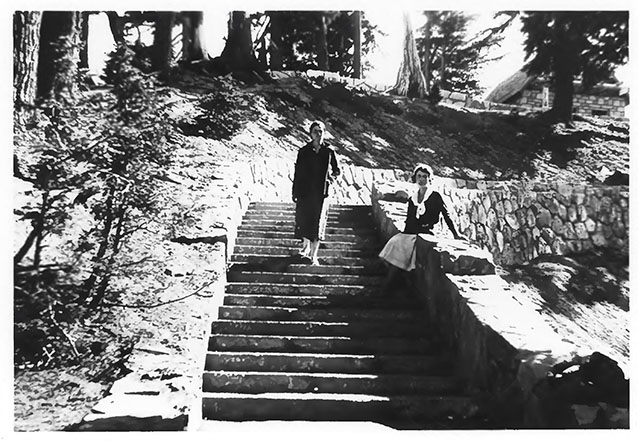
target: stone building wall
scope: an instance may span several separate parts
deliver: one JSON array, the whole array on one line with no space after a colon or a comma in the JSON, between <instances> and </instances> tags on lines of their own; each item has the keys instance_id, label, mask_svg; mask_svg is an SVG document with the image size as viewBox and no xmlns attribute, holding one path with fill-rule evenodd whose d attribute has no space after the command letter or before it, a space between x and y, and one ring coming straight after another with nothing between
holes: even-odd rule
<instances>
[{"instance_id":1,"label":"stone building wall","mask_svg":"<svg viewBox=\"0 0 638 441\"><path fill-rule=\"evenodd\" d=\"M574 94L573 103L574 113L598 116L608 116L622 119L625 115L625 104L623 99L619 97L597 96L592 95ZM539 110L543 108L543 94L542 90L524 90L521 96L515 104L524 108L531 110ZM550 91L549 94L548 107L551 107L554 97L554 93Z\"/></svg>"}]
</instances>

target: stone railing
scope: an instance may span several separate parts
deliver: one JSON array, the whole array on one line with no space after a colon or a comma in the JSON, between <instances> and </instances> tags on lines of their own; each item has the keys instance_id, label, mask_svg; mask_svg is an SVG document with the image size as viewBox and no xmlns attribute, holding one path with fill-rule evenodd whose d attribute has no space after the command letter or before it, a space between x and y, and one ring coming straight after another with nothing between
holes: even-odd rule
<instances>
[{"instance_id":1,"label":"stone railing","mask_svg":"<svg viewBox=\"0 0 638 441\"><path fill-rule=\"evenodd\" d=\"M346 163L343 157L339 157L340 163L341 175L331 187L330 202L337 204L360 205L370 205L372 189L375 182L390 181L404 178L404 172L387 169L373 169ZM259 201L276 201L291 202L295 158L292 156L289 158L276 161L271 158L266 158L262 160L254 160L250 165L250 177L255 185L252 189L252 200Z\"/></svg>"},{"instance_id":2,"label":"stone railing","mask_svg":"<svg viewBox=\"0 0 638 441\"><path fill-rule=\"evenodd\" d=\"M595 427L603 421L604 427L628 427L628 408L620 409L605 402L589 405L582 405L575 389L566 390L554 385L555 374L565 366L587 364L601 354L590 355L558 334L537 309L520 301L525 295L496 274L489 252L475 248L466 242L421 234L417 239L416 252L417 268L407 275L415 293L426 306L425 326L436 330L457 360L457 374L466 380L483 414L503 428L562 428ZM403 213L399 213L391 203L379 199L381 192L374 188L372 200L373 215L381 233L386 239L401 230ZM624 385L623 379L616 384Z\"/></svg>"},{"instance_id":3,"label":"stone railing","mask_svg":"<svg viewBox=\"0 0 638 441\"><path fill-rule=\"evenodd\" d=\"M459 232L477 246L489 250L492 254L496 263L507 265L527 262L541 255L561 255L578 253L596 248L614 248L627 255L629 243L629 192L626 186L591 187L564 184L528 186L506 182L467 181L444 178L435 179L434 185L445 197L455 225ZM388 193L407 188L408 184L400 181L388 181L377 184L377 192ZM382 203L386 206L392 206L394 211L405 212L405 204ZM444 226L439 225L435 233L445 236L449 235Z\"/></svg>"}]
</instances>

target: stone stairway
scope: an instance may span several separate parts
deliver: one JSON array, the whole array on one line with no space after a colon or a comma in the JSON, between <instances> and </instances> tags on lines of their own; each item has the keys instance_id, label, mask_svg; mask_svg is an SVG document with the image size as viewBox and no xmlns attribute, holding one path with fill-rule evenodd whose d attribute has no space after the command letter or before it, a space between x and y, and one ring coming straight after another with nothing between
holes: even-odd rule
<instances>
[{"instance_id":1,"label":"stone stairway","mask_svg":"<svg viewBox=\"0 0 638 441\"><path fill-rule=\"evenodd\" d=\"M417 300L385 293L382 289L384 270L377 256L382 244L375 233L370 206L330 206L326 239L321 245L318 266L301 264L296 256L300 242L293 238L294 206L290 203L251 203L239 228L223 304L220 308L219 319L213 322L203 377L203 419L208 420L237 421L274 420L338 421L372 421L403 428L454 428L476 411L474 400L464 392L464 385L453 376L453 359L439 349L436 337L427 332Z\"/></svg>"}]
</instances>

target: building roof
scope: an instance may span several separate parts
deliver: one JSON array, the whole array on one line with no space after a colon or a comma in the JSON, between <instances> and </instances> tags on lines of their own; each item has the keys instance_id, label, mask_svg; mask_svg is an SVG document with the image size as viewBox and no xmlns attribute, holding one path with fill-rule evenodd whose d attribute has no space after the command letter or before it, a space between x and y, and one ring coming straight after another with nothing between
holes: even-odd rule
<instances>
[{"instance_id":1,"label":"building roof","mask_svg":"<svg viewBox=\"0 0 638 441\"><path fill-rule=\"evenodd\" d=\"M543 86L549 85L549 81L547 78L529 74L523 70L519 70L511 76L497 85L487 96L484 100L499 103L504 103L525 89L536 89L541 90ZM604 83L594 86L585 93L582 89L582 81L578 79L574 81L574 92L580 94L584 94L596 96L621 97L627 104L629 96L628 88L622 86L618 83Z\"/></svg>"},{"instance_id":2,"label":"building roof","mask_svg":"<svg viewBox=\"0 0 638 441\"><path fill-rule=\"evenodd\" d=\"M521 91L533 81L535 77L530 75L520 69L508 78L497 85L487 96L484 100L499 103L503 103Z\"/></svg>"}]
</instances>

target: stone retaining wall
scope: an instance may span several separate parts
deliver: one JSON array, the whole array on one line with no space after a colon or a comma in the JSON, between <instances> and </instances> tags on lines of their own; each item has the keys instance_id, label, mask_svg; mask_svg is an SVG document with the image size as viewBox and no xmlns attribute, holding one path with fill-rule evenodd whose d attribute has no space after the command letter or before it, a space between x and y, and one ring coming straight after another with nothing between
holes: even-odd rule
<instances>
[{"instance_id":1,"label":"stone retaining wall","mask_svg":"<svg viewBox=\"0 0 638 441\"><path fill-rule=\"evenodd\" d=\"M523 185L482 181L473 182L443 178L435 179L434 186L445 196L454 222L459 232L477 246L490 250L496 263L507 265L523 263L542 255L561 255L578 253L596 248L613 248L628 254L629 238L629 192L627 186L591 186L562 184L550 185L540 185L530 188ZM409 187L405 182L388 181L377 183L377 200L381 193L390 193ZM383 203L391 210L405 213L405 204ZM439 235L450 237L446 226L439 225L435 231Z\"/></svg>"},{"instance_id":2,"label":"stone retaining wall","mask_svg":"<svg viewBox=\"0 0 638 441\"><path fill-rule=\"evenodd\" d=\"M457 374L466 380L483 413L500 428L565 428L588 427L628 427L628 409L619 409L602 402L596 406L573 404L574 390L553 389L547 386L562 364L571 364L587 357L583 350L562 338L543 317L539 310L521 302L525 295L497 275L489 253L457 240L422 234L417 238L416 253L417 265L415 270L407 275L414 291L427 307L423 325L435 329L457 360ZM393 206L378 198L379 194L376 190L373 194L373 215L382 235L387 239L401 229L402 216L393 211Z\"/></svg>"},{"instance_id":3,"label":"stone retaining wall","mask_svg":"<svg viewBox=\"0 0 638 441\"><path fill-rule=\"evenodd\" d=\"M435 179L434 185L444 196L448 203L453 221L459 232L477 246L491 252L496 263L506 265L523 263L545 254L562 255L578 253L595 248L613 248L628 254L629 238L629 191L627 186L591 186L564 184L537 184L533 186L507 181L476 181L441 177ZM373 169L348 164L340 157L341 175L332 187L331 202L341 204L370 205L375 189L386 194L410 187L407 181L410 172L388 169ZM294 162L292 158L278 161L268 158L253 161L246 169L253 183L251 200L291 201L291 194ZM405 214L405 203L392 203L383 201L384 207L398 214ZM452 237L442 222L434 229L437 236Z\"/></svg>"},{"instance_id":4,"label":"stone retaining wall","mask_svg":"<svg viewBox=\"0 0 638 441\"><path fill-rule=\"evenodd\" d=\"M404 179L404 172L387 169L373 169L354 165L346 163L343 157L338 156L341 172L340 176L331 187L330 201L336 204L359 205L370 205L373 185L376 182ZM252 201L273 201L292 202L292 182L294 174L294 156L287 159L277 160L266 158L253 161L250 165L250 176L254 185L252 189Z\"/></svg>"}]
</instances>

